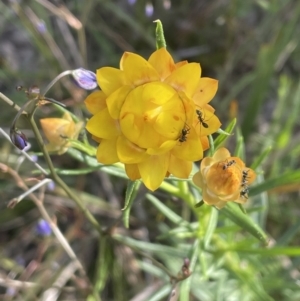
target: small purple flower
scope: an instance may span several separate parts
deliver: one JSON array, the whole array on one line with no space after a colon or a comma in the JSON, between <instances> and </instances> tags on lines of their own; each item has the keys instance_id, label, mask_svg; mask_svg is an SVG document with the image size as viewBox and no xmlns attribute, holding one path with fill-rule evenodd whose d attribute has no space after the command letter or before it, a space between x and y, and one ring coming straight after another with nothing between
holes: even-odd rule
<instances>
[{"instance_id":1,"label":"small purple flower","mask_svg":"<svg viewBox=\"0 0 300 301\"><path fill-rule=\"evenodd\" d=\"M38 235L43 236L50 236L52 232L51 228L49 224L46 220L42 219L41 218L35 226L35 230Z\"/></svg>"},{"instance_id":2,"label":"small purple flower","mask_svg":"<svg viewBox=\"0 0 300 301\"><path fill-rule=\"evenodd\" d=\"M42 21L41 18L36 24L36 28L39 33L43 34L47 32L47 28L45 23L43 19Z\"/></svg>"},{"instance_id":3,"label":"small purple flower","mask_svg":"<svg viewBox=\"0 0 300 301\"><path fill-rule=\"evenodd\" d=\"M146 3L145 9L145 13L147 17L151 17L152 16L154 11L153 4L151 2L147 2L149 3Z\"/></svg>"},{"instance_id":4,"label":"small purple flower","mask_svg":"<svg viewBox=\"0 0 300 301\"><path fill-rule=\"evenodd\" d=\"M79 86L80 87L86 90L92 90L96 88L97 86L97 82L96 75L94 72L87 70L83 68L79 68L74 70L73 69L72 75L76 82Z\"/></svg>"},{"instance_id":5,"label":"small purple flower","mask_svg":"<svg viewBox=\"0 0 300 301\"><path fill-rule=\"evenodd\" d=\"M36 163L38 160L38 156L34 154L32 155L30 155L31 160Z\"/></svg>"},{"instance_id":6,"label":"small purple flower","mask_svg":"<svg viewBox=\"0 0 300 301\"><path fill-rule=\"evenodd\" d=\"M11 129L10 133L10 137L12 142L15 146L21 150L23 150L27 145L27 139L24 133L23 133L17 129Z\"/></svg>"},{"instance_id":7,"label":"small purple flower","mask_svg":"<svg viewBox=\"0 0 300 301\"><path fill-rule=\"evenodd\" d=\"M136 1L137 0L128 0L128 2L130 5L134 5Z\"/></svg>"},{"instance_id":8,"label":"small purple flower","mask_svg":"<svg viewBox=\"0 0 300 301\"><path fill-rule=\"evenodd\" d=\"M54 191L55 187L55 183L56 182L52 181L48 183L47 186L47 190L50 191Z\"/></svg>"}]
</instances>

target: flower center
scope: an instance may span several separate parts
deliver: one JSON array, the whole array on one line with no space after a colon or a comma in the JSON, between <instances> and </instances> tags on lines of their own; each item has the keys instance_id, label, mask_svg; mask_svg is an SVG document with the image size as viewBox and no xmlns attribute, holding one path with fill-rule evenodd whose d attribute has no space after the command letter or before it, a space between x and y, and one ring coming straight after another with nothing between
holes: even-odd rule
<instances>
[{"instance_id":1,"label":"flower center","mask_svg":"<svg viewBox=\"0 0 300 301\"><path fill-rule=\"evenodd\" d=\"M207 174L207 184L210 191L219 196L224 196L233 194L241 188L242 172L240 168L232 162L228 161L224 161L222 162L218 162L212 165L209 170Z\"/></svg>"},{"instance_id":2,"label":"flower center","mask_svg":"<svg viewBox=\"0 0 300 301\"><path fill-rule=\"evenodd\" d=\"M158 148L164 143L170 140L177 140L179 134L184 127L186 115L184 106L176 91L167 84L159 82L154 82L152 83L148 83L135 88L129 93L125 100L120 113L120 128L125 137L133 143L142 148Z\"/></svg>"}]
</instances>

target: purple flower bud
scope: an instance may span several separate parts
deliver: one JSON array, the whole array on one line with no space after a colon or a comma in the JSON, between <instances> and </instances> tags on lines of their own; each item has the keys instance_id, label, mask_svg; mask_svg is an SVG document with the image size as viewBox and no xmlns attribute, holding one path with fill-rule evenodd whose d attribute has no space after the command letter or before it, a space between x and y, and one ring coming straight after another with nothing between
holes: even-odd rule
<instances>
[{"instance_id":1,"label":"purple flower bud","mask_svg":"<svg viewBox=\"0 0 300 301\"><path fill-rule=\"evenodd\" d=\"M41 236L50 236L52 232L51 228L49 224L46 220L42 219L40 219L36 225L35 228L36 233Z\"/></svg>"},{"instance_id":2,"label":"purple flower bud","mask_svg":"<svg viewBox=\"0 0 300 301\"><path fill-rule=\"evenodd\" d=\"M33 162L37 162L38 160L38 156L34 154L30 156L30 157Z\"/></svg>"},{"instance_id":3,"label":"purple flower bud","mask_svg":"<svg viewBox=\"0 0 300 301\"><path fill-rule=\"evenodd\" d=\"M145 9L145 13L147 17L151 17L153 15L154 9L152 3L148 2L149 3L146 3Z\"/></svg>"},{"instance_id":4,"label":"purple flower bud","mask_svg":"<svg viewBox=\"0 0 300 301\"><path fill-rule=\"evenodd\" d=\"M27 145L27 139L25 135L20 131L17 129L11 129L10 133L10 137L12 142L15 146L21 150L23 150Z\"/></svg>"},{"instance_id":5,"label":"purple flower bud","mask_svg":"<svg viewBox=\"0 0 300 301\"><path fill-rule=\"evenodd\" d=\"M134 5L136 1L137 0L128 0L128 2L130 5Z\"/></svg>"},{"instance_id":6,"label":"purple flower bud","mask_svg":"<svg viewBox=\"0 0 300 301\"><path fill-rule=\"evenodd\" d=\"M48 183L47 186L47 190L52 191L54 191L55 187L55 183L56 182L52 181Z\"/></svg>"},{"instance_id":7,"label":"purple flower bud","mask_svg":"<svg viewBox=\"0 0 300 301\"><path fill-rule=\"evenodd\" d=\"M87 70L83 68L81 68L73 70L72 75L76 82L79 86L80 87L86 90L92 90L96 88L97 86L97 82L96 75L94 72Z\"/></svg>"},{"instance_id":8,"label":"purple flower bud","mask_svg":"<svg viewBox=\"0 0 300 301\"><path fill-rule=\"evenodd\" d=\"M36 28L39 33L43 34L47 32L47 30L46 25L44 21L40 19L36 24Z\"/></svg>"}]
</instances>

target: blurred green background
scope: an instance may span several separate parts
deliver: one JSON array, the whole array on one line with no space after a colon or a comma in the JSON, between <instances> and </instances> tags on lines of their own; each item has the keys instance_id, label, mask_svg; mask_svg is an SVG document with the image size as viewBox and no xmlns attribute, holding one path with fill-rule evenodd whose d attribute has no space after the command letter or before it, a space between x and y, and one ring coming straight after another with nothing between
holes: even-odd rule
<instances>
[{"instance_id":1,"label":"blurred green background","mask_svg":"<svg viewBox=\"0 0 300 301\"><path fill-rule=\"evenodd\" d=\"M217 241L213 239L209 248L202 249L201 240L207 231L197 230L196 221L211 214L210 207L197 215L178 197L159 192L155 195L175 213L189 223L189 227L170 222L168 214L145 201L145 190L140 191L131 211L131 229L117 228L122 235L132 237L145 243L130 249L128 245L109 240L97 240L97 236L83 217L58 187L45 191L45 205L50 215L56 218L58 225L87 271L89 282L81 274L72 275L58 296L58 300L92 300L90 291L99 292L102 300L261 300L300 300L299 242L300 138L300 49L299 45L300 27L300 1L296 0L172 0L151 1L57 0L2 0L0 4L0 91L21 106L26 100L26 95L15 90L16 85L45 87L61 71L83 67L93 71L104 66L117 66L124 51L136 52L146 58L155 50L155 20L160 19L163 23L167 47L176 61L183 60L201 63L202 76L219 79L218 92L212 103L224 127L236 116L238 125L234 136L228 139L226 146L242 155L248 166L254 166L258 174L257 183L250 192L249 211L253 219L268 233L273 245L282 248L272 252L272 248L263 250L236 226L222 217L214 234L220 236ZM46 300L45 292L68 263L68 259L53 236L45 238L36 234L35 227L40 215L31 201L23 201L13 209L6 208L8 201L22 192L1 164L0 175L0 294L6 300ZM78 191L94 215L107 227L114 226L124 204L126 181L99 170L93 173L62 177L67 184ZM182 282L183 288L177 287L180 296L169 297L171 286L168 278L159 268L151 266L147 258L135 251L139 249L152 252L159 262L178 272L186 254L185 245L195 246L199 242L199 265L192 277ZM77 87L69 78L53 87L47 95L65 103L80 119L88 116L82 101L87 94ZM24 179L29 178L33 167L0 133L0 163L17 170ZM0 127L7 133L16 111L0 98ZM69 170L83 168L85 164L67 155L52 157L56 168ZM32 152L39 152L29 125L20 121L20 126L32 145ZM36 288L22 288L17 286L17 281L8 286L7 278L34 283L48 283ZM52 106L46 106L37 111L37 118L61 115ZM105 260L100 271L95 264L101 262L102 255ZM159 249L160 244L171 249ZM37 161L44 166L43 157ZM96 284L92 290L91 283Z\"/></svg>"}]
</instances>

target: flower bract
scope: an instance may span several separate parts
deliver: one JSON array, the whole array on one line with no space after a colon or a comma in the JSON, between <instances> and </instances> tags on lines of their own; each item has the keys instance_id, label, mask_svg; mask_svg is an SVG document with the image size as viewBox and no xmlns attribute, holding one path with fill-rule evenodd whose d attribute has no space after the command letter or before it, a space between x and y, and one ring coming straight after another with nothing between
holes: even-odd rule
<instances>
[{"instance_id":1,"label":"flower bract","mask_svg":"<svg viewBox=\"0 0 300 301\"><path fill-rule=\"evenodd\" d=\"M214 109L208 104L217 91L217 81L210 78L201 78L201 69L199 63L189 63L185 61L176 63L165 48L161 48L153 53L147 60L134 53L125 52L120 61L120 69L109 67L104 67L97 70L97 80L101 91L95 91L86 98L85 102L88 110L93 115L86 125L87 130L91 133L95 141L100 143L97 150L97 160L103 164L124 163L126 172L131 180L142 179L145 185L151 190L157 189L165 177L171 174L180 178L187 178L191 171L193 161L200 160L203 156L203 150L208 148L207 136L217 131L220 127L221 123L214 113ZM198 110L202 116L200 120Z\"/></svg>"},{"instance_id":2,"label":"flower bract","mask_svg":"<svg viewBox=\"0 0 300 301\"><path fill-rule=\"evenodd\" d=\"M204 203L215 206L218 208L224 207L228 201L233 201L239 203L246 203L248 191L248 186L254 181L256 176L254 171L251 169L246 167L244 162L240 158L231 156L229 152L226 148L219 148L212 157L205 157L201 162L199 171L193 177L193 182L202 189L202 195Z\"/></svg>"}]
</instances>

